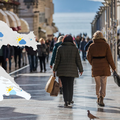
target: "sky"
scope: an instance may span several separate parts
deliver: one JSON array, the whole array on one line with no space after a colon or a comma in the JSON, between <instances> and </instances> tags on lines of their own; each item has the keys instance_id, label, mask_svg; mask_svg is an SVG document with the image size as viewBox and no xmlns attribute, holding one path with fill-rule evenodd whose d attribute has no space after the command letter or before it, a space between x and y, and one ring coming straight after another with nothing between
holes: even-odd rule
<instances>
[{"instance_id":1,"label":"sky","mask_svg":"<svg viewBox=\"0 0 120 120\"><path fill-rule=\"evenodd\" d=\"M105 1L103 0L53 0L54 6L54 12L57 13L69 13L74 12L72 13L77 12L94 12L98 11L99 6L103 5L102 4L101 2Z\"/></svg>"}]
</instances>

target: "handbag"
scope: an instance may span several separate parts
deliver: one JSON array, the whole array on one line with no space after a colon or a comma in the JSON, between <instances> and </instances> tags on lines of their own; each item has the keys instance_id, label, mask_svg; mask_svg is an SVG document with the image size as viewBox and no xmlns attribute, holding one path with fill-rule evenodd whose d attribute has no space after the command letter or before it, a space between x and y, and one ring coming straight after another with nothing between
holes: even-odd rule
<instances>
[{"instance_id":1,"label":"handbag","mask_svg":"<svg viewBox=\"0 0 120 120\"><path fill-rule=\"evenodd\" d=\"M115 70L113 73L114 80L116 84L120 87L120 77Z\"/></svg>"},{"instance_id":2,"label":"handbag","mask_svg":"<svg viewBox=\"0 0 120 120\"><path fill-rule=\"evenodd\" d=\"M45 87L46 92L51 93L52 91L55 79L55 74L53 75L51 75Z\"/></svg>"},{"instance_id":3,"label":"handbag","mask_svg":"<svg viewBox=\"0 0 120 120\"><path fill-rule=\"evenodd\" d=\"M52 91L50 94L50 96L58 96L59 90L59 83L56 81L54 81L54 83Z\"/></svg>"}]
</instances>

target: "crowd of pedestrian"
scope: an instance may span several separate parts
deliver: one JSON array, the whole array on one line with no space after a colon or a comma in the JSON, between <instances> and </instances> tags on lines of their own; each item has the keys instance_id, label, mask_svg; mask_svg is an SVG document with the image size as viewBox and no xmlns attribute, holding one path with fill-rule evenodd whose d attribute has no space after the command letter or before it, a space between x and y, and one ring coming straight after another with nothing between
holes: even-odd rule
<instances>
[{"instance_id":1,"label":"crowd of pedestrian","mask_svg":"<svg viewBox=\"0 0 120 120\"><path fill-rule=\"evenodd\" d=\"M46 63L48 63L51 69L53 68L53 73L57 75L59 79L60 90L60 94L63 94L64 102L65 102L65 106L67 106L74 103L73 98L73 91L74 79L75 77L79 77L79 73L81 76L83 73L83 68L80 55L80 51L82 54L82 59L83 61L88 60L92 67L92 75L95 79L96 85L96 94L98 99L97 100L98 105L103 106L104 106L103 98L104 99L106 92L106 90L107 76L111 76L110 69L110 65L113 71L117 70L116 69L112 56L110 48L105 39L103 36L102 32L98 31L93 35L93 39L91 39L81 34L77 36L65 35L66 36L59 34L59 37L55 37L51 40L47 39L48 40L43 40L45 39L41 38L38 40L37 49L35 50L34 51L32 47L24 46L26 47L20 47L10 46L9 43L6 47L4 44L0 50L0 63L2 63L2 67L6 70L7 70L7 63L9 63L9 71L11 71L11 66L12 62L11 61L14 57L15 69L18 65L19 69L20 67L28 64L29 61L29 63L30 73L36 71L38 66L38 60L39 62L40 68L40 72L45 72L47 71L46 67ZM52 52L52 56L50 62L49 61L49 53ZM28 61L27 63L27 59L28 57Z\"/></svg>"},{"instance_id":2,"label":"crowd of pedestrian","mask_svg":"<svg viewBox=\"0 0 120 120\"><path fill-rule=\"evenodd\" d=\"M11 72L11 68L15 68L14 70L22 67L27 65L28 63L30 66L30 72L33 72L37 70L38 64L38 59L40 62L40 72L42 72L44 67L44 73L46 70L46 61L48 64L49 60L49 53L52 52L53 49L55 44L57 41L57 37L55 37L51 40L47 39L47 40L42 39L44 38L40 38L40 40L36 40L37 43L38 41L37 50L34 51L32 47L24 46L26 47L12 46L8 44L9 45L3 45L0 49L0 65L7 71ZM12 64L13 63L15 64Z\"/></svg>"},{"instance_id":3,"label":"crowd of pedestrian","mask_svg":"<svg viewBox=\"0 0 120 120\"><path fill-rule=\"evenodd\" d=\"M56 50L54 51L53 56L55 56L53 71L53 74L55 74L59 77L59 81L61 81L63 90L63 96L65 104L63 105L66 107L74 103L73 98L73 93L74 79L75 77L79 77L79 73L81 76L83 73L83 68L79 52L79 50L82 51L82 58L84 62L86 58L88 58L87 59L91 65L92 67L92 77L94 77L96 84L96 90L97 100L97 104L101 106L105 106L104 101L103 101L106 94L106 89L107 77L111 75L110 69L110 65L113 71L116 71L116 69L112 56L111 52L110 47L107 43L105 38L104 38L102 33L101 31L97 31L93 36L93 41L89 38L86 39L85 37L77 36L77 38L73 37L70 35L65 35L61 42L57 43L57 46L53 48ZM51 69L52 67L53 61L52 63L51 61ZM86 51L87 53L87 57L86 56ZM56 51L57 48L57 53Z\"/></svg>"}]
</instances>

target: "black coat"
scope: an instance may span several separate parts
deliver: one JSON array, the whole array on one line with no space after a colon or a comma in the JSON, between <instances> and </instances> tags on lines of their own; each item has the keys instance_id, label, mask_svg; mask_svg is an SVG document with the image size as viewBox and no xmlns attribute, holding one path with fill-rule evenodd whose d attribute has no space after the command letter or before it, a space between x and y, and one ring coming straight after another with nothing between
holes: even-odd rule
<instances>
[{"instance_id":1,"label":"black coat","mask_svg":"<svg viewBox=\"0 0 120 120\"><path fill-rule=\"evenodd\" d=\"M84 50L84 48L87 43L86 41L82 41L81 44L81 48L80 48L83 52Z\"/></svg>"},{"instance_id":2,"label":"black coat","mask_svg":"<svg viewBox=\"0 0 120 120\"><path fill-rule=\"evenodd\" d=\"M64 42L64 44L63 42L57 50L56 56L55 63L53 70L53 71L57 71L57 76L73 77L77 77L79 76L78 73L78 69L79 71L79 72L83 72L83 69L80 57L78 50L74 44L75 43L68 42Z\"/></svg>"},{"instance_id":3,"label":"black coat","mask_svg":"<svg viewBox=\"0 0 120 120\"><path fill-rule=\"evenodd\" d=\"M87 51L89 47L93 42L91 39L86 45L85 44L84 50Z\"/></svg>"},{"instance_id":4,"label":"black coat","mask_svg":"<svg viewBox=\"0 0 120 120\"><path fill-rule=\"evenodd\" d=\"M47 48L45 44L39 44L41 45L37 45L38 56L41 57L45 57L47 54L46 48L47 50Z\"/></svg>"}]
</instances>

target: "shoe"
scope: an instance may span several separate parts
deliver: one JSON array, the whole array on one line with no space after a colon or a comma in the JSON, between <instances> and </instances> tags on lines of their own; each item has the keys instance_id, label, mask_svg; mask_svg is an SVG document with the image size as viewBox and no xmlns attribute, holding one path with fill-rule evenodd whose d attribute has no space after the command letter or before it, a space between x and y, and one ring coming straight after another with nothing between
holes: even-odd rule
<instances>
[{"instance_id":1,"label":"shoe","mask_svg":"<svg viewBox=\"0 0 120 120\"><path fill-rule=\"evenodd\" d=\"M68 103L66 102L65 101L64 107L68 107Z\"/></svg>"},{"instance_id":2,"label":"shoe","mask_svg":"<svg viewBox=\"0 0 120 120\"><path fill-rule=\"evenodd\" d=\"M39 72L42 73L42 70Z\"/></svg>"},{"instance_id":3,"label":"shoe","mask_svg":"<svg viewBox=\"0 0 120 120\"><path fill-rule=\"evenodd\" d=\"M100 98L97 98L97 102L99 105L99 102Z\"/></svg>"},{"instance_id":4,"label":"shoe","mask_svg":"<svg viewBox=\"0 0 120 120\"><path fill-rule=\"evenodd\" d=\"M64 88L60 87L60 94L63 94L63 89Z\"/></svg>"},{"instance_id":5,"label":"shoe","mask_svg":"<svg viewBox=\"0 0 120 120\"><path fill-rule=\"evenodd\" d=\"M70 105L71 104L74 104L74 101L72 101L67 103Z\"/></svg>"},{"instance_id":6,"label":"shoe","mask_svg":"<svg viewBox=\"0 0 120 120\"><path fill-rule=\"evenodd\" d=\"M105 105L103 101L103 97L101 95L100 97L98 105L100 105L98 106L104 107Z\"/></svg>"}]
</instances>

